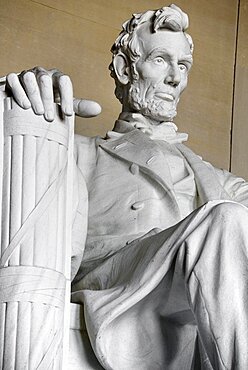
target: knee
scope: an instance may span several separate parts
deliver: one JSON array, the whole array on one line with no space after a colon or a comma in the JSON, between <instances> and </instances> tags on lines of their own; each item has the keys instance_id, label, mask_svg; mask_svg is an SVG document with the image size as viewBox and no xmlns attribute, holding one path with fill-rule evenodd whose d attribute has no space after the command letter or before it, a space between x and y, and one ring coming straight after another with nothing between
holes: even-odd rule
<instances>
[{"instance_id":1,"label":"knee","mask_svg":"<svg viewBox=\"0 0 248 370\"><path fill-rule=\"evenodd\" d=\"M223 273L233 271L237 272L242 261L247 261L248 255L248 208L234 202L210 202L205 205L206 212L202 223L199 228L196 228L192 234L188 237L187 242L186 258L190 267L189 272L193 271L204 271L203 278L212 274L216 275L216 271L222 271ZM221 265L225 267L220 268Z\"/></svg>"},{"instance_id":2,"label":"knee","mask_svg":"<svg viewBox=\"0 0 248 370\"><path fill-rule=\"evenodd\" d=\"M221 223L222 221L226 223L233 223L237 224L237 221L242 223L245 221L247 226L248 218L248 208L238 203L229 201L227 202L222 202L214 205L211 211L211 212L217 221Z\"/></svg>"}]
</instances>

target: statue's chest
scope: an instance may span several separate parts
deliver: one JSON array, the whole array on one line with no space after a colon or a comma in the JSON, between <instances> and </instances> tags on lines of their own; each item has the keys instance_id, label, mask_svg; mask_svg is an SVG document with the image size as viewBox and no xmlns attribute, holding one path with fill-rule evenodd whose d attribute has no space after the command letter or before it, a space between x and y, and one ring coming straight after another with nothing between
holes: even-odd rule
<instances>
[{"instance_id":1,"label":"statue's chest","mask_svg":"<svg viewBox=\"0 0 248 370\"><path fill-rule=\"evenodd\" d=\"M98 233L117 232L125 227L138 230L156 227L165 228L180 220L180 213L172 182L171 175L164 157L160 156L158 161L155 155L150 157L150 162L142 164L141 161L137 165L135 156L132 161L125 160L108 153L100 148L98 154L95 169L88 186L89 196L89 233L98 231ZM184 166L183 158L177 157L178 161L173 162L175 166Z\"/></svg>"}]
</instances>

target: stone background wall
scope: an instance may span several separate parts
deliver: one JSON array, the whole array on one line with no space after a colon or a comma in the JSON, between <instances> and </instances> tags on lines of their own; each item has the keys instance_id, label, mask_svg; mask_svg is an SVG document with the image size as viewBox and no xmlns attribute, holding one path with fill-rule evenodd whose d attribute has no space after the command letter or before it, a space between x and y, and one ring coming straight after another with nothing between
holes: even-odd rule
<instances>
[{"instance_id":1,"label":"stone background wall","mask_svg":"<svg viewBox=\"0 0 248 370\"><path fill-rule=\"evenodd\" d=\"M103 135L111 128L120 111L120 105L113 95L114 83L109 76L108 66L111 59L110 48L120 30L120 26L131 14L150 9L154 9L170 4L160 0L32 0L0 0L0 28L1 74L28 69L37 65L49 68L55 67L70 75L74 83L74 96L97 100L102 105L103 111L99 117L92 119L77 119L76 127L77 133L89 136L98 134ZM190 136L189 144L191 148L216 166L231 169L234 173L244 176L248 181L248 16L248 0L177 0L176 4L190 15L190 27L189 32L192 36L195 44L194 65L190 77L188 90L181 99L178 116L175 121L181 131L188 132Z\"/></svg>"}]
</instances>

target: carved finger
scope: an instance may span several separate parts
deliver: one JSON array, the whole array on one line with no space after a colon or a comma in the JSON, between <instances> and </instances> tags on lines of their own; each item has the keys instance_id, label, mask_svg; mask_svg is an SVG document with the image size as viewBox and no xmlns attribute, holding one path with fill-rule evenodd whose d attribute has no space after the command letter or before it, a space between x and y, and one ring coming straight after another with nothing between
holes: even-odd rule
<instances>
[{"instance_id":1,"label":"carved finger","mask_svg":"<svg viewBox=\"0 0 248 370\"><path fill-rule=\"evenodd\" d=\"M89 100L78 99L74 99L73 106L75 114L81 117L88 118L96 116L100 114L101 112L101 107L97 102Z\"/></svg>"},{"instance_id":2,"label":"carved finger","mask_svg":"<svg viewBox=\"0 0 248 370\"><path fill-rule=\"evenodd\" d=\"M34 73L30 71L28 71L22 75L22 80L23 86L30 101L33 109L36 114L40 115L44 113L44 109L40 93L38 84Z\"/></svg>"},{"instance_id":3,"label":"carved finger","mask_svg":"<svg viewBox=\"0 0 248 370\"><path fill-rule=\"evenodd\" d=\"M31 106L31 104L19 80L19 78L16 73L11 73L6 76L7 85L11 91L12 94L17 103L24 109L29 109Z\"/></svg>"},{"instance_id":4,"label":"carved finger","mask_svg":"<svg viewBox=\"0 0 248 370\"><path fill-rule=\"evenodd\" d=\"M59 91L61 102L61 107L64 114L70 116L73 114L73 90L72 83L68 75L63 75L59 77L58 83Z\"/></svg>"},{"instance_id":5,"label":"carved finger","mask_svg":"<svg viewBox=\"0 0 248 370\"><path fill-rule=\"evenodd\" d=\"M40 88L40 94L44 109L44 116L47 121L53 121L54 119L55 114L54 109L54 104L53 85L52 78L45 72L41 71L37 76L38 83Z\"/></svg>"}]
</instances>

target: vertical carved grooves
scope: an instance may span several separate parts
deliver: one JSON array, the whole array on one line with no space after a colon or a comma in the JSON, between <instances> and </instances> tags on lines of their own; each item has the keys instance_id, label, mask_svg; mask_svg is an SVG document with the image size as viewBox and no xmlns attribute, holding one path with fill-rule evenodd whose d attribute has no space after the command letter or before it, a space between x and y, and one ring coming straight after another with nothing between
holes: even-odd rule
<instances>
[{"instance_id":1,"label":"vertical carved grooves","mask_svg":"<svg viewBox=\"0 0 248 370\"><path fill-rule=\"evenodd\" d=\"M18 302L8 302L6 305L5 331L5 335L4 340L5 340L4 353L4 364L3 369L14 370L15 368L15 360L16 346L17 324L18 306Z\"/></svg>"},{"instance_id":2,"label":"vertical carved grooves","mask_svg":"<svg viewBox=\"0 0 248 370\"><path fill-rule=\"evenodd\" d=\"M11 137L7 137L5 138L4 149L4 155L3 178L3 193L4 195L2 201L2 225L1 246L1 256L9 243L10 218L10 198L11 176L11 149L12 139Z\"/></svg>"},{"instance_id":3,"label":"vertical carved grooves","mask_svg":"<svg viewBox=\"0 0 248 370\"><path fill-rule=\"evenodd\" d=\"M3 365L4 353L4 348L5 340L4 342L5 332L5 319L6 307L6 303L1 303L0 306L0 339L1 337L0 346L0 368L3 369L4 363Z\"/></svg>"},{"instance_id":4,"label":"vertical carved grooves","mask_svg":"<svg viewBox=\"0 0 248 370\"><path fill-rule=\"evenodd\" d=\"M47 306L32 303L31 308L30 342L29 355L29 366L31 370L37 368L37 356L39 359L39 354L42 349L42 344L44 340L42 332L46 327L45 322L48 322L47 317L48 312L46 312ZM47 188L48 184L48 154L46 144L46 140L40 137L35 139L35 157L34 190L34 205L37 205L40 199ZM34 266L45 266L45 260L44 262L45 252L43 249L47 247L47 224L44 215L34 227L33 259L32 264ZM44 321L44 326L41 326Z\"/></svg>"},{"instance_id":5,"label":"vertical carved grooves","mask_svg":"<svg viewBox=\"0 0 248 370\"><path fill-rule=\"evenodd\" d=\"M23 138L23 154L22 189L21 223L23 224L35 206L35 176L36 168L35 170L36 147L36 138L30 135L25 135ZM26 359L25 367L28 367L28 363L30 347L31 314L31 307L32 303L28 302L19 303L17 336L16 349L16 368L23 366L23 359ZM20 265L32 265L33 257L34 234L33 230L29 230L29 235L22 243L20 247Z\"/></svg>"},{"instance_id":6,"label":"vertical carved grooves","mask_svg":"<svg viewBox=\"0 0 248 370\"><path fill-rule=\"evenodd\" d=\"M17 180L16 192L13 188L13 183L16 179L14 172L17 171L20 177L21 163L20 158L22 147L22 139L18 136L15 141L12 137L8 137L6 141L6 148L5 148L7 163L7 167L4 168L4 173L6 169L6 178L4 174L4 184L3 188L6 189L6 208L4 209L2 221L3 221L3 242L2 246L3 250L7 247L11 239L17 230L20 222L20 208L18 211L18 206L20 207L21 197L21 186L20 181ZM15 366L16 337L17 331L17 326L18 304L17 302L6 302L5 321L4 346L3 357L3 368L6 369L14 370ZM19 263L19 246L9 261L7 265L14 265ZM14 148L15 143L17 147L15 152ZM5 199L5 192L3 197Z\"/></svg>"},{"instance_id":7,"label":"vertical carved grooves","mask_svg":"<svg viewBox=\"0 0 248 370\"><path fill-rule=\"evenodd\" d=\"M58 218L57 229L58 227L57 235L58 235L56 255L57 256L55 269L60 272L64 273L64 267L63 260L65 255L64 252L64 248L65 244L64 240L65 226L64 228L65 222L65 205L66 201L65 196L65 186L64 186L59 189L58 198ZM63 145L59 145L58 152L58 158L59 168L62 168L63 164L66 159L66 149Z\"/></svg>"},{"instance_id":8,"label":"vertical carved grooves","mask_svg":"<svg viewBox=\"0 0 248 370\"><path fill-rule=\"evenodd\" d=\"M11 137L7 137L4 143L3 163L2 174L3 172L2 184L2 190L4 195L2 199L2 207L1 214L2 212L1 229L1 255L7 246L9 242L10 218L10 200L11 166L11 144L12 142ZM4 362L6 351L6 343L5 339L7 335L8 326L7 325L7 303L1 303L0 320L1 329L0 352L0 367L1 369L5 367L5 360Z\"/></svg>"},{"instance_id":9,"label":"vertical carved grooves","mask_svg":"<svg viewBox=\"0 0 248 370\"><path fill-rule=\"evenodd\" d=\"M24 223L31 212L35 206L35 198L36 176L36 137L29 135L25 135L23 139L23 171L22 178L23 176L22 199L22 224ZM33 252L34 240L34 230L29 230L29 235L21 245L21 249L20 262L21 265L33 265L33 258L34 250Z\"/></svg>"},{"instance_id":10,"label":"vertical carved grooves","mask_svg":"<svg viewBox=\"0 0 248 370\"><path fill-rule=\"evenodd\" d=\"M28 302L19 302L18 313L18 324L17 328L16 347L16 360L15 369L22 368L24 364L28 369L28 364L30 345L30 337L31 315L31 307L32 303Z\"/></svg>"},{"instance_id":11,"label":"vertical carved grooves","mask_svg":"<svg viewBox=\"0 0 248 370\"><path fill-rule=\"evenodd\" d=\"M68 232L67 228L70 223L70 218L66 218L68 190L67 185L68 179L59 176L64 168L68 155L68 149L61 143L61 127L56 131L56 125L63 124L58 116L58 121L51 131L47 128L50 139L29 134L24 124L26 116L29 123L34 119L38 129L43 128L47 123L34 117L32 112L20 111L19 107L15 105L6 107L5 124L17 127L16 131L6 130L4 144L4 149L0 148L3 154L3 167L0 174L0 198L3 193L1 216L1 256L17 233L26 229L21 228L24 224L28 230L23 238L17 239L22 241L15 249L9 249L12 253L4 266L9 273L11 287L16 286L21 289L18 294L7 298L8 302L0 302L0 369L6 370L33 369L62 369L62 353L63 345L62 340L64 328L63 315L63 304L59 307L43 303L43 299L27 301L23 292L34 292L37 288L37 283L44 272L54 270L55 282L58 275L56 271L65 274L65 259L68 255L67 247ZM28 271L40 271L31 275L33 285L28 288L20 283L21 275L19 266L27 266ZM0 280L0 287L4 290L4 280ZM42 267L42 269L30 269L30 266ZM48 283L48 288L44 285L41 290L50 289ZM53 195L53 191L59 186L57 193ZM30 214L36 217L30 222ZM0 126L2 112L0 104ZM44 196L49 188L48 197ZM52 289L56 289L56 285L51 285ZM23 126L26 131L23 135ZM46 201L50 201L48 207ZM39 210L42 211L39 217Z\"/></svg>"},{"instance_id":12,"label":"vertical carved grooves","mask_svg":"<svg viewBox=\"0 0 248 370\"><path fill-rule=\"evenodd\" d=\"M57 234L58 212L58 194L56 194L50 207L48 211L48 233L49 237L48 244L48 251L54 251L51 254L46 267L56 270L57 248ZM49 183L51 183L57 178L59 171L58 155L59 147L59 143L50 141L49 144Z\"/></svg>"},{"instance_id":13,"label":"vertical carved grooves","mask_svg":"<svg viewBox=\"0 0 248 370\"><path fill-rule=\"evenodd\" d=\"M39 137L36 140L36 190L36 204L38 203L43 195L46 191L49 185L49 144L47 140L43 138ZM47 212L45 212L39 219L35 226L35 234L34 251L33 266L46 266L47 262L49 258L47 247L48 243L48 227L49 221Z\"/></svg>"},{"instance_id":14,"label":"vertical carved grooves","mask_svg":"<svg viewBox=\"0 0 248 370\"><path fill-rule=\"evenodd\" d=\"M23 178L23 135L16 135L12 137L12 144L11 159L12 163L11 168L11 188L10 219L10 241L20 228L22 224L22 198L23 186L22 182ZM8 336L12 336L14 357L12 354L13 362L13 370L18 367L18 358L20 351L20 347L24 342L22 337L20 337L23 331L23 318L19 320L22 311L22 303L16 302L9 302L7 305L7 322L11 322L14 327L14 330L8 329ZM19 245L10 258L8 265L20 265L20 258L21 250ZM7 348L11 348L9 345Z\"/></svg>"},{"instance_id":15,"label":"vertical carved grooves","mask_svg":"<svg viewBox=\"0 0 248 370\"><path fill-rule=\"evenodd\" d=\"M12 240L14 236L20 228L22 224L22 182L23 160L23 135L15 135L12 137L11 164L11 174L10 207L10 233L9 240ZM10 257L8 265L11 266L20 264L20 244Z\"/></svg>"},{"instance_id":16,"label":"vertical carved grooves","mask_svg":"<svg viewBox=\"0 0 248 370\"><path fill-rule=\"evenodd\" d=\"M33 266L42 266L59 271L61 271L63 256L63 238L59 237L59 233L63 232L65 225L63 221L64 216L63 211L59 210L60 199L64 192L64 183L47 210L35 225L34 236ZM30 354L29 359L30 369L37 368L42 360L41 353L45 354L47 351L53 338L56 334L57 330L62 330L58 323L62 324L62 312L54 307L48 307L38 303L32 305L32 322L30 330ZM49 186L57 177L59 172L63 166L66 159L64 155L63 162L59 162L59 155L60 147L65 151L64 147L56 142L53 142L44 138L36 138L36 160L35 183L35 204L37 204ZM60 269L56 269L58 261ZM45 334L50 332L50 337ZM57 212L61 211L61 215Z\"/></svg>"},{"instance_id":17,"label":"vertical carved grooves","mask_svg":"<svg viewBox=\"0 0 248 370\"><path fill-rule=\"evenodd\" d=\"M38 367L42 361L43 357L47 351L54 335L55 335L54 330L52 332L51 330L54 324L54 308L47 305L33 303L32 306L32 327L30 341L31 347L30 345L30 350L29 365L30 369L38 369Z\"/></svg>"}]
</instances>

